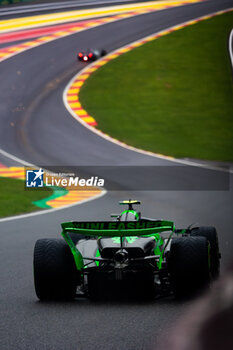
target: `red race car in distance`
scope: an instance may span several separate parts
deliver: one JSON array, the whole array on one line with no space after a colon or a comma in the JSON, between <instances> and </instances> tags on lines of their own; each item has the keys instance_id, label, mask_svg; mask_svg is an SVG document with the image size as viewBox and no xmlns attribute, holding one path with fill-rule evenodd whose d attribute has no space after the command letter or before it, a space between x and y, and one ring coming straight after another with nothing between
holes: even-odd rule
<instances>
[{"instance_id":1,"label":"red race car in distance","mask_svg":"<svg viewBox=\"0 0 233 350\"><path fill-rule=\"evenodd\" d=\"M77 60L85 62L94 61L106 55L106 51L104 50L88 50L86 51L80 51L77 56Z\"/></svg>"}]
</instances>

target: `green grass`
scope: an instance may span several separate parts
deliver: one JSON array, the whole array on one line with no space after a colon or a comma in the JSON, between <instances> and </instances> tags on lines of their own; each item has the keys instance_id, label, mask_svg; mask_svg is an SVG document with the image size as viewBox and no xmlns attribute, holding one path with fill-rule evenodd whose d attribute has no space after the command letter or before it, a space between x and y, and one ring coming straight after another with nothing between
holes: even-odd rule
<instances>
[{"instance_id":1,"label":"green grass","mask_svg":"<svg viewBox=\"0 0 233 350\"><path fill-rule=\"evenodd\" d=\"M233 161L233 106L232 73L228 50L228 38L233 22L233 11L185 28L144 45L112 61L101 68L90 77L81 89L80 98L82 105L98 121L98 128L120 140L137 147L177 157L188 157L214 160Z\"/></svg>"},{"instance_id":2,"label":"green grass","mask_svg":"<svg viewBox=\"0 0 233 350\"><path fill-rule=\"evenodd\" d=\"M39 190L26 190L24 181L15 179L0 177L0 217L10 216L34 211L39 209L38 207L32 204L32 202L48 197L52 194L53 191L49 189Z\"/></svg>"}]
</instances>

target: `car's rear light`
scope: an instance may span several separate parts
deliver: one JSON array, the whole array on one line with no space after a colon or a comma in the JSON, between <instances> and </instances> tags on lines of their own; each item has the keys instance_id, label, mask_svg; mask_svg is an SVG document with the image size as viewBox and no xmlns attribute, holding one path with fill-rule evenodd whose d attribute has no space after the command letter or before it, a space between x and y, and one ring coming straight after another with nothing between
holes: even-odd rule
<instances>
[{"instance_id":1,"label":"car's rear light","mask_svg":"<svg viewBox=\"0 0 233 350\"><path fill-rule=\"evenodd\" d=\"M89 58L91 58L93 57L93 53L89 53L88 57L89 55Z\"/></svg>"},{"instance_id":2,"label":"car's rear light","mask_svg":"<svg viewBox=\"0 0 233 350\"><path fill-rule=\"evenodd\" d=\"M79 57L83 57L83 54L81 53L78 54Z\"/></svg>"},{"instance_id":3,"label":"car's rear light","mask_svg":"<svg viewBox=\"0 0 233 350\"><path fill-rule=\"evenodd\" d=\"M88 59L88 56L84 56L83 59L85 61L89 60Z\"/></svg>"}]
</instances>

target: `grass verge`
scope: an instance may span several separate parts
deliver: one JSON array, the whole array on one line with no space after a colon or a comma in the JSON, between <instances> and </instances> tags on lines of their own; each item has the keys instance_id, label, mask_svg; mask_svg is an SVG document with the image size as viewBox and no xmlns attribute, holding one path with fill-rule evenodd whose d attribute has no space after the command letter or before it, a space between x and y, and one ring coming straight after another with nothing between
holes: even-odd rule
<instances>
[{"instance_id":1,"label":"grass verge","mask_svg":"<svg viewBox=\"0 0 233 350\"><path fill-rule=\"evenodd\" d=\"M39 209L36 205L32 204L32 202L48 197L54 192L47 188L40 190L25 190L25 185L22 180L9 178L0 177L0 217L4 217L14 215L35 211Z\"/></svg>"},{"instance_id":2,"label":"grass verge","mask_svg":"<svg viewBox=\"0 0 233 350\"><path fill-rule=\"evenodd\" d=\"M98 128L118 139L139 148L177 157L188 157L213 160L233 161L233 106L232 73L228 50L228 37L233 23L233 11L210 19L188 27L146 44L112 61L95 72L86 82L80 92L80 99L83 106L98 122Z\"/></svg>"}]
</instances>

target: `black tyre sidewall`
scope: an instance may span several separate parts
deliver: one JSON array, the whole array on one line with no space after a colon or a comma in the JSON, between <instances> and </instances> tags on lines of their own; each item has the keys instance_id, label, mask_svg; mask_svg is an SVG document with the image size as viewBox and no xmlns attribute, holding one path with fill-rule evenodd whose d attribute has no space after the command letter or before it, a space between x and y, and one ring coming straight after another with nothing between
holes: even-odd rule
<instances>
[{"instance_id":1,"label":"black tyre sidewall","mask_svg":"<svg viewBox=\"0 0 233 350\"><path fill-rule=\"evenodd\" d=\"M210 245L210 263L211 277L216 280L219 276L220 272L220 258L219 245L217 232L215 227L196 227L191 230L191 236L195 236L195 237L199 236L204 237L209 241Z\"/></svg>"},{"instance_id":2,"label":"black tyre sidewall","mask_svg":"<svg viewBox=\"0 0 233 350\"><path fill-rule=\"evenodd\" d=\"M188 296L194 294L198 291L209 285L210 278L209 265L209 244L206 238L202 237L183 237L179 238L174 238L171 243L171 247L169 261L169 267L171 278L171 283L172 287L175 297L179 298Z\"/></svg>"},{"instance_id":3,"label":"black tyre sidewall","mask_svg":"<svg viewBox=\"0 0 233 350\"><path fill-rule=\"evenodd\" d=\"M52 300L61 299L70 300L74 298L76 293L77 277L78 272L76 268L73 256L66 242L61 239L41 239L36 242L34 252L34 259L33 263L34 269L34 280L37 297L41 300Z\"/></svg>"}]
</instances>

